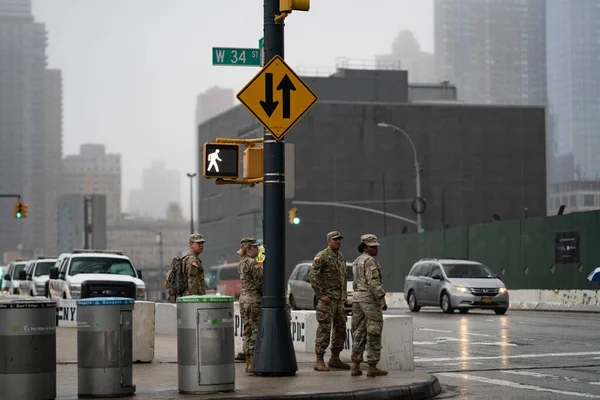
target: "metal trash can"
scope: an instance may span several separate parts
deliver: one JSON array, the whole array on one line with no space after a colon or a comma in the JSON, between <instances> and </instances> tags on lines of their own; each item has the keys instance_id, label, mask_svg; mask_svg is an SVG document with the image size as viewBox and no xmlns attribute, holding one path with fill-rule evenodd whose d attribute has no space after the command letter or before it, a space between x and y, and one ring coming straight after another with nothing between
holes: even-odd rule
<instances>
[{"instance_id":1,"label":"metal trash can","mask_svg":"<svg viewBox=\"0 0 600 400\"><path fill-rule=\"evenodd\" d=\"M202 296L185 296L177 299L178 386L180 393L195 394L202 394L235 391L235 358L233 297L228 296L204 295Z\"/></svg>"},{"instance_id":2,"label":"metal trash can","mask_svg":"<svg viewBox=\"0 0 600 400\"><path fill-rule=\"evenodd\" d=\"M56 302L46 299L33 300L20 299L0 301L0 399L29 400L47 400L56 398Z\"/></svg>"},{"instance_id":3,"label":"metal trash can","mask_svg":"<svg viewBox=\"0 0 600 400\"><path fill-rule=\"evenodd\" d=\"M135 301L129 298L115 297L97 297L77 300L77 326L78 396L104 397L134 395L135 391L135 386L132 381L132 363L133 354L132 317Z\"/></svg>"}]
</instances>

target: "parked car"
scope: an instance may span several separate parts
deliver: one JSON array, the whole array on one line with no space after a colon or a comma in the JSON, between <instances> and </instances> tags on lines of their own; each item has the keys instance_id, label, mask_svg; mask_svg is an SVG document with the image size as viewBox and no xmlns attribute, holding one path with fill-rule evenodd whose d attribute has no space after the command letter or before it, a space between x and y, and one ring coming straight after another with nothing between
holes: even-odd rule
<instances>
[{"instance_id":1,"label":"parked car","mask_svg":"<svg viewBox=\"0 0 600 400\"><path fill-rule=\"evenodd\" d=\"M487 267L479 262L461 259L443 259L430 258L421 260L414 264L405 280L404 289L404 295L409 307L412 312L418 312L422 306L433 306L440 307L446 313L453 313L456 308L462 313L466 313L471 309L487 309L494 310L496 314L505 314L509 306L509 295L505 284Z\"/></svg>"},{"instance_id":2,"label":"parked car","mask_svg":"<svg viewBox=\"0 0 600 400\"><path fill-rule=\"evenodd\" d=\"M288 281L288 287L287 294L290 307L294 310L304 309L315 310L317 303L317 299L310 283L309 273L312 265L312 260L308 261L303 261L297 264L292 272ZM347 314L351 313L352 307L353 277L352 266L352 262L346 262L347 284L347 289L348 301L345 306L345 310Z\"/></svg>"},{"instance_id":3,"label":"parked car","mask_svg":"<svg viewBox=\"0 0 600 400\"><path fill-rule=\"evenodd\" d=\"M27 265L27 260L21 260L9 263L8 267L4 275L4 280L3 293L8 294L15 295L19 295L19 289L21 281L19 279L21 271L24 271Z\"/></svg>"},{"instance_id":4,"label":"parked car","mask_svg":"<svg viewBox=\"0 0 600 400\"><path fill-rule=\"evenodd\" d=\"M20 271L20 285L19 290L21 295L32 296L48 296L49 280L49 269L54 266L57 260L54 258L44 258L40 257L39 259L29 261L24 271Z\"/></svg>"}]
</instances>

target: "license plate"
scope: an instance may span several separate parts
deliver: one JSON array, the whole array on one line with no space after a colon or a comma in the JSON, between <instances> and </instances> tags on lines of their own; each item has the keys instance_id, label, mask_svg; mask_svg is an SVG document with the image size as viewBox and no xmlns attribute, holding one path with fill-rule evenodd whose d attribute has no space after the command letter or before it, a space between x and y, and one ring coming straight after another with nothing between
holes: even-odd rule
<instances>
[{"instance_id":1,"label":"license plate","mask_svg":"<svg viewBox=\"0 0 600 400\"><path fill-rule=\"evenodd\" d=\"M490 298L484 298L486 297L482 298L482 302L485 303L491 303L492 301L492 299Z\"/></svg>"}]
</instances>

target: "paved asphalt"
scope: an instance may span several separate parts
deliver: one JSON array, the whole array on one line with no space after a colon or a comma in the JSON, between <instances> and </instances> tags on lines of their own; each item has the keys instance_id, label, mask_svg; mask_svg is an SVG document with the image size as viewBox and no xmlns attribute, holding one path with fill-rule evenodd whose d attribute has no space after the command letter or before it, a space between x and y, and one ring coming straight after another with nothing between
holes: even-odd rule
<instances>
[{"instance_id":1,"label":"paved asphalt","mask_svg":"<svg viewBox=\"0 0 600 400\"><path fill-rule=\"evenodd\" d=\"M435 399L553 399L600 398L600 314L517 311L509 310L505 316L498 316L492 312L476 310L463 315L456 312L450 315L433 308L422 308L419 313L412 313L407 310L393 310L386 313L408 315L413 316L415 361L417 370L432 372L439 379L444 391Z\"/></svg>"}]
</instances>

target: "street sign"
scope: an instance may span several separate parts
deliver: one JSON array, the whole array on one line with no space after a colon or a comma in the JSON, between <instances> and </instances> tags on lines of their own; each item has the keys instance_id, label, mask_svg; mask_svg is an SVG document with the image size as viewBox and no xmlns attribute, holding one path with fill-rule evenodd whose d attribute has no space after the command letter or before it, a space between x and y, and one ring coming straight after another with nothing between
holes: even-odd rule
<instances>
[{"instance_id":1,"label":"street sign","mask_svg":"<svg viewBox=\"0 0 600 400\"><path fill-rule=\"evenodd\" d=\"M260 49L250 48L213 48L212 51L213 65L238 66L253 66L257 67L261 65Z\"/></svg>"},{"instance_id":2,"label":"street sign","mask_svg":"<svg viewBox=\"0 0 600 400\"><path fill-rule=\"evenodd\" d=\"M205 178L237 178L239 175L239 144L212 143L208 142L204 143L203 166L203 174Z\"/></svg>"},{"instance_id":3,"label":"street sign","mask_svg":"<svg viewBox=\"0 0 600 400\"><path fill-rule=\"evenodd\" d=\"M275 56L261 70L237 95L238 100L265 126L277 140L281 140L284 136L318 100L317 96L310 89L283 60L280 56Z\"/></svg>"},{"instance_id":4,"label":"street sign","mask_svg":"<svg viewBox=\"0 0 600 400\"><path fill-rule=\"evenodd\" d=\"M264 45L264 37L260 39L259 40L258 45L260 50L261 49L262 49Z\"/></svg>"}]
</instances>

